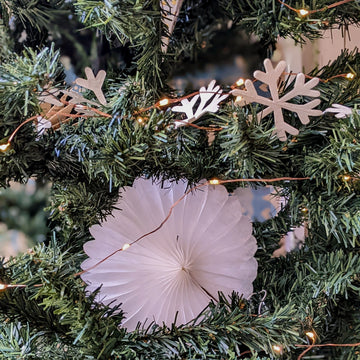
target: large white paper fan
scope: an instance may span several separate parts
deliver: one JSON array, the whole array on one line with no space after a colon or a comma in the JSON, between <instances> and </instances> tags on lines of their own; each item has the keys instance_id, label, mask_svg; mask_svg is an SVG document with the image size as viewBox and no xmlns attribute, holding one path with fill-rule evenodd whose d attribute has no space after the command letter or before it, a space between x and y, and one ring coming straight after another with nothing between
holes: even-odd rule
<instances>
[{"instance_id":1,"label":"large white paper fan","mask_svg":"<svg viewBox=\"0 0 360 360\"><path fill-rule=\"evenodd\" d=\"M175 206L172 214L162 228L138 242L126 250L117 253L91 270L82 275L83 280L88 284L87 289L90 293L102 285L97 300L112 306L120 304L126 318L122 325L130 331L134 330L138 322L154 322L170 326L174 321L177 312L177 325L186 323L197 317L208 304L211 299L216 300L220 291L227 295L235 291L247 298L252 294L252 284L257 272L257 263L254 257L257 248L256 241L252 234L252 224L249 218L243 215L243 209L237 196L229 196L224 186L217 185L203 187L191 193ZM187 184L183 181L176 183L165 182L162 187L151 180L137 179L131 187L125 187L118 205L123 210L115 210L104 224L91 227L90 231L95 240L85 243L84 249L89 258L82 263L82 269L88 269L125 244L131 242L159 226L168 214L170 207L186 192Z\"/></svg>"}]
</instances>

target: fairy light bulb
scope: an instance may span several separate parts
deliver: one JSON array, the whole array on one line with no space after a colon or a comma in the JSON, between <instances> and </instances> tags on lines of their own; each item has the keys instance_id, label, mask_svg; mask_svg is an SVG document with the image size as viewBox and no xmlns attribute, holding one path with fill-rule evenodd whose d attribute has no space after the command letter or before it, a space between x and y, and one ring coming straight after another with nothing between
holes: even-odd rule
<instances>
[{"instance_id":1,"label":"fairy light bulb","mask_svg":"<svg viewBox=\"0 0 360 360\"><path fill-rule=\"evenodd\" d=\"M306 207L302 207L301 209L301 213L302 212L305 214L309 213L308 212L308 208Z\"/></svg>"},{"instance_id":2,"label":"fairy light bulb","mask_svg":"<svg viewBox=\"0 0 360 360\"><path fill-rule=\"evenodd\" d=\"M124 251L128 249L131 245L129 243L125 243L122 247L121 250Z\"/></svg>"},{"instance_id":3,"label":"fairy light bulb","mask_svg":"<svg viewBox=\"0 0 360 360\"><path fill-rule=\"evenodd\" d=\"M159 104L161 106L165 106L169 104L169 99L165 98L161 100L160 99Z\"/></svg>"},{"instance_id":4,"label":"fairy light bulb","mask_svg":"<svg viewBox=\"0 0 360 360\"><path fill-rule=\"evenodd\" d=\"M282 353L282 347L279 345L274 345L273 344L272 349L275 353L280 354Z\"/></svg>"},{"instance_id":5,"label":"fairy light bulb","mask_svg":"<svg viewBox=\"0 0 360 360\"><path fill-rule=\"evenodd\" d=\"M243 78L241 78L237 80L236 84L237 86L241 86L244 85L245 82Z\"/></svg>"},{"instance_id":6,"label":"fairy light bulb","mask_svg":"<svg viewBox=\"0 0 360 360\"><path fill-rule=\"evenodd\" d=\"M0 151L5 151L9 148L10 144L9 141L8 143L0 145Z\"/></svg>"},{"instance_id":7,"label":"fairy light bulb","mask_svg":"<svg viewBox=\"0 0 360 360\"><path fill-rule=\"evenodd\" d=\"M142 124L144 120L142 119L144 118L138 117L137 120L138 123Z\"/></svg>"},{"instance_id":8,"label":"fairy light bulb","mask_svg":"<svg viewBox=\"0 0 360 360\"><path fill-rule=\"evenodd\" d=\"M3 290L5 290L7 287L7 285L0 283L0 291Z\"/></svg>"},{"instance_id":9,"label":"fairy light bulb","mask_svg":"<svg viewBox=\"0 0 360 360\"><path fill-rule=\"evenodd\" d=\"M312 343L314 343L316 338L316 336L314 332L310 331L306 332L305 334L309 339Z\"/></svg>"},{"instance_id":10,"label":"fairy light bulb","mask_svg":"<svg viewBox=\"0 0 360 360\"><path fill-rule=\"evenodd\" d=\"M309 14L309 11L305 9L299 9L298 12L301 16L305 16Z\"/></svg>"},{"instance_id":11,"label":"fairy light bulb","mask_svg":"<svg viewBox=\"0 0 360 360\"><path fill-rule=\"evenodd\" d=\"M347 73L346 76L346 78L350 80L354 79L355 75L356 74L351 73Z\"/></svg>"},{"instance_id":12,"label":"fairy light bulb","mask_svg":"<svg viewBox=\"0 0 360 360\"><path fill-rule=\"evenodd\" d=\"M242 96L237 96L235 100L235 102L240 102L242 100Z\"/></svg>"},{"instance_id":13,"label":"fairy light bulb","mask_svg":"<svg viewBox=\"0 0 360 360\"><path fill-rule=\"evenodd\" d=\"M217 179L212 179L208 182L212 185L219 185L220 183L221 182Z\"/></svg>"},{"instance_id":14,"label":"fairy light bulb","mask_svg":"<svg viewBox=\"0 0 360 360\"><path fill-rule=\"evenodd\" d=\"M351 178L351 176L349 175L344 175L343 178L344 181L349 181Z\"/></svg>"}]
</instances>

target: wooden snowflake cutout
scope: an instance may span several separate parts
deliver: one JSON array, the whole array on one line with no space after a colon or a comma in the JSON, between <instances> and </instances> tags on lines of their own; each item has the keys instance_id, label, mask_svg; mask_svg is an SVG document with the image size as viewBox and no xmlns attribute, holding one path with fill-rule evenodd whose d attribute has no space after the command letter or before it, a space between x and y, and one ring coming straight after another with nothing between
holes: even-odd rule
<instances>
[{"instance_id":1,"label":"wooden snowflake cutout","mask_svg":"<svg viewBox=\"0 0 360 360\"><path fill-rule=\"evenodd\" d=\"M255 102L267 106L256 115L259 122L273 111L275 120L274 131L280 140L285 141L287 138L286 133L297 135L300 131L284 121L283 110L297 113L302 124L308 124L310 121L309 116L321 116L323 111L314 109L320 103L320 99L315 99L307 103L301 104L295 104L288 101L298 96L319 97L320 92L312 89L319 83L319 78L314 78L305 83L305 75L302 73L297 74L293 88L281 97L279 97L278 88L279 81L287 65L285 61L280 61L274 69L269 59L265 59L264 64L265 72L259 71L254 71L254 77L268 86L272 98L265 97L258 94L256 88L251 80L246 80L245 83L246 90L236 89L231 91L232 95L241 97L245 104Z\"/></svg>"},{"instance_id":2,"label":"wooden snowflake cutout","mask_svg":"<svg viewBox=\"0 0 360 360\"><path fill-rule=\"evenodd\" d=\"M187 99L183 99L181 102L182 105L172 107L172 111L177 112L182 112L186 114L187 118L181 121L175 121L175 126L176 128L192 122L198 119L203 115L208 112L216 112L219 108L219 103L229 96L226 94L221 96L222 92L219 86L215 86L215 80L212 80L207 88L201 87L198 95L193 96L190 101Z\"/></svg>"}]
</instances>

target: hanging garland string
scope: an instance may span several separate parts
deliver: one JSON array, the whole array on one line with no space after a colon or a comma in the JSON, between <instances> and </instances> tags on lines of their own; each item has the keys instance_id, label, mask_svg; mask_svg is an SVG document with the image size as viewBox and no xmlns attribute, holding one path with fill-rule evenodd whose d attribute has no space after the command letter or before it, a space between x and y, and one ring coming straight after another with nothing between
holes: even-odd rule
<instances>
[{"instance_id":1,"label":"hanging garland string","mask_svg":"<svg viewBox=\"0 0 360 360\"><path fill-rule=\"evenodd\" d=\"M218 94L218 91L197 91L182 97L173 99L165 98L148 107L140 109L133 114L136 116L155 108L161 110L162 110L172 104L178 103L183 100L188 99L201 93L214 94ZM8 150L14 137L21 128L27 123L36 121L40 115L35 115L22 122L11 134L6 143L0 145L0 151L4 151ZM201 126L179 119L175 119L174 122L182 123L182 125L194 127L200 130L213 131L220 131L224 129L220 127L207 127ZM326 83L336 78L345 78L352 81L355 78L356 74L350 72L348 73L340 74L332 76L326 79L319 79L320 82ZM82 109L91 111L99 115L99 117L112 118L110 114L105 113L95 108L84 105L81 105ZM87 118L91 115L80 114L62 113L60 108L58 113L71 119L78 118ZM242 77L229 87L235 89L241 87L245 84L245 80ZM49 91L45 90L46 94L54 97L65 105L70 105L70 102L62 99L57 99L55 95ZM290 72L292 73L283 73L284 75L293 76L299 75L297 73ZM144 119L141 117L137 117L138 123L143 123ZM316 78L309 75L305 75L306 78L311 79ZM51 112L45 115L56 115L57 113ZM254 83L258 81L256 78L251 81ZM66 120L62 122L65 123L70 120ZM230 92L225 92L225 94L230 94Z\"/></svg>"}]
</instances>

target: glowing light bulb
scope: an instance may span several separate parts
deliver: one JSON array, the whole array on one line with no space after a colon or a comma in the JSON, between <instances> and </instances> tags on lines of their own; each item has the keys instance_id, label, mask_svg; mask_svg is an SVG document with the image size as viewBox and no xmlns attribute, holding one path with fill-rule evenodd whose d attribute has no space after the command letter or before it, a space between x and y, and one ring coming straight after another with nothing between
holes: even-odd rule
<instances>
[{"instance_id":1,"label":"glowing light bulb","mask_svg":"<svg viewBox=\"0 0 360 360\"><path fill-rule=\"evenodd\" d=\"M8 144L4 144L0 145L0 151L5 151L9 148L10 144L11 143L6 143Z\"/></svg>"},{"instance_id":2,"label":"glowing light bulb","mask_svg":"<svg viewBox=\"0 0 360 360\"><path fill-rule=\"evenodd\" d=\"M356 74L350 73L349 72L346 76L346 78L350 80L354 79L355 75Z\"/></svg>"},{"instance_id":3,"label":"glowing light bulb","mask_svg":"<svg viewBox=\"0 0 360 360\"><path fill-rule=\"evenodd\" d=\"M344 175L343 177L344 181L349 181L351 178L351 176L349 175Z\"/></svg>"},{"instance_id":4,"label":"glowing light bulb","mask_svg":"<svg viewBox=\"0 0 360 360\"><path fill-rule=\"evenodd\" d=\"M241 78L237 80L236 85L238 86L242 86L245 82L243 78Z\"/></svg>"},{"instance_id":5,"label":"glowing light bulb","mask_svg":"<svg viewBox=\"0 0 360 360\"><path fill-rule=\"evenodd\" d=\"M313 344L316 338L316 336L314 332L310 331L306 332L305 334L312 342Z\"/></svg>"},{"instance_id":6,"label":"glowing light bulb","mask_svg":"<svg viewBox=\"0 0 360 360\"><path fill-rule=\"evenodd\" d=\"M143 119L140 117L138 117L137 120L137 122L141 124L142 122L143 124Z\"/></svg>"},{"instance_id":7,"label":"glowing light bulb","mask_svg":"<svg viewBox=\"0 0 360 360\"><path fill-rule=\"evenodd\" d=\"M3 290L7 288L7 285L3 284L0 283L0 290Z\"/></svg>"},{"instance_id":8,"label":"glowing light bulb","mask_svg":"<svg viewBox=\"0 0 360 360\"><path fill-rule=\"evenodd\" d=\"M308 208L306 207L302 207L301 210L305 215L308 211Z\"/></svg>"},{"instance_id":9,"label":"glowing light bulb","mask_svg":"<svg viewBox=\"0 0 360 360\"><path fill-rule=\"evenodd\" d=\"M235 100L235 102L240 102L242 100L242 96L237 96Z\"/></svg>"},{"instance_id":10,"label":"glowing light bulb","mask_svg":"<svg viewBox=\"0 0 360 360\"><path fill-rule=\"evenodd\" d=\"M217 179L213 179L208 182L212 185L219 185L220 183L221 182Z\"/></svg>"},{"instance_id":11,"label":"glowing light bulb","mask_svg":"<svg viewBox=\"0 0 360 360\"><path fill-rule=\"evenodd\" d=\"M301 16L305 16L309 14L309 11L305 9L302 9L298 10L298 12Z\"/></svg>"},{"instance_id":12,"label":"glowing light bulb","mask_svg":"<svg viewBox=\"0 0 360 360\"><path fill-rule=\"evenodd\" d=\"M121 249L123 251L124 251L130 247L131 245L127 243L125 243Z\"/></svg>"},{"instance_id":13,"label":"glowing light bulb","mask_svg":"<svg viewBox=\"0 0 360 360\"><path fill-rule=\"evenodd\" d=\"M282 350L282 347L278 345L273 345L272 348L275 353L280 354L281 354Z\"/></svg>"},{"instance_id":14,"label":"glowing light bulb","mask_svg":"<svg viewBox=\"0 0 360 360\"><path fill-rule=\"evenodd\" d=\"M165 106L169 104L169 99L166 98L161 100L160 99L159 104L161 106Z\"/></svg>"}]
</instances>

